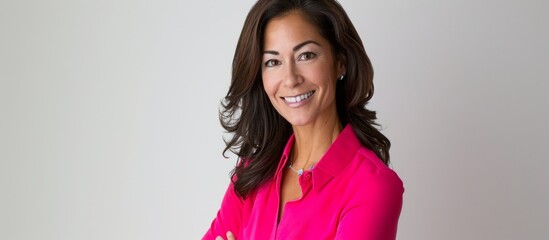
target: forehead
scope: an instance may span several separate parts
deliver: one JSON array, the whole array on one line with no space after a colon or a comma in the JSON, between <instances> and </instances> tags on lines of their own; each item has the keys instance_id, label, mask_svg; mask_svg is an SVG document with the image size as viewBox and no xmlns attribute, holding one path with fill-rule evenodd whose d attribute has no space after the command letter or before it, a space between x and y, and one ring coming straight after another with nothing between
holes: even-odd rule
<instances>
[{"instance_id":1,"label":"forehead","mask_svg":"<svg viewBox=\"0 0 549 240\"><path fill-rule=\"evenodd\" d=\"M313 24L300 12L292 12L287 14L274 18L268 22L265 28L263 45L265 49L267 49L275 47L282 48L288 45L292 47L297 43L309 40L313 40L318 42L322 42L321 45L327 44L327 41L321 36L317 27Z\"/></svg>"}]
</instances>

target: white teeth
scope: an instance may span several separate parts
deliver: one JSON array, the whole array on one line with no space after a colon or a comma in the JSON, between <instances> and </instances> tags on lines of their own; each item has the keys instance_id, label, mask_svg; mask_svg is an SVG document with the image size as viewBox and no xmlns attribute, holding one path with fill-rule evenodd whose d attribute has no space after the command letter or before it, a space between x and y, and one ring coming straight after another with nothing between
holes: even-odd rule
<instances>
[{"instance_id":1,"label":"white teeth","mask_svg":"<svg viewBox=\"0 0 549 240\"><path fill-rule=\"evenodd\" d=\"M300 95L293 97L284 97L284 98L287 102L294 103L300 102L308 98L312 95L313 95L314 91L313 91Z\"/></svg>"}]
</instances>

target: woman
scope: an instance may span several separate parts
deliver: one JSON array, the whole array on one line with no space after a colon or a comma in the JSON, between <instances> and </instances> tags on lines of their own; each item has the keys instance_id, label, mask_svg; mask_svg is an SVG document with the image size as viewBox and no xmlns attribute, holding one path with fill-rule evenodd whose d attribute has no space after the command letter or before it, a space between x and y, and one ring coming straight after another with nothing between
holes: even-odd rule
<instances>
[{"instance_id":1,"label":"woman","mask_svg":"<svg viewBox=\"0 0 549 240\"><path fill-rule=\"evenodd\" d=\"M224 197L220 210L203 239L395 239L402 204L403 184L399 177L388 166L390 141L375 128L375 113L365 108L373 93L373 71L358 34L341 6L334 0L259 0L252 8L245 22L234 56L232 82L220 114L223 127L233 135L225 147L239 156L240 161L232 172L232 181Z\"/></svg>"}]
</instances>

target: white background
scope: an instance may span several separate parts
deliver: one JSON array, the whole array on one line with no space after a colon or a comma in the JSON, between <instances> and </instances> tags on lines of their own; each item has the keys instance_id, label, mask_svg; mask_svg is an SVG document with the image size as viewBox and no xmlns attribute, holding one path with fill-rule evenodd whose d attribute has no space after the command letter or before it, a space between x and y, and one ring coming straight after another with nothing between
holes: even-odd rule
<instances>
[{"instance_id":1,"label":"white background","mask_svg":"<svg viewBox=\"0 0 549 240\"><path fill-rule=\"evenodd\" d=\"M223 132L218 121L219 102L228 89L232 57L245 16L254 1L135 1L1 0L0 8L0 239L199 239L215 215L228 182L228 174L236 160L221 157ZM375 70L376 92L370 107L377 111L385 132L392 141L392 166L404 181L406 189L398 236L401 240L476 239L546 239L549 235L549 181L547 175L549 171L549 67L549 32L546 1L451 0L383 1L341 0L361 35Z\"/></svg>"}]
</instances>

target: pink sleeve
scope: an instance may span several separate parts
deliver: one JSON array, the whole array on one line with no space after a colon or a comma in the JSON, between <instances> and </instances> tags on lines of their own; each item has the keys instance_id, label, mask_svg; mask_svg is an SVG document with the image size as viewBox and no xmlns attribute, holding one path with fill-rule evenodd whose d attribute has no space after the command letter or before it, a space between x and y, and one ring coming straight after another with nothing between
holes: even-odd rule
<instances>
[{"instance_id":1,"label":"pink sleeve","mask_svg":"<svg viewBox=\"0 0 549 240\"><path fill-rule=\"evenodd\" d=\"M404 188L401 180L391 169L374 176L364 183L366 191L363 193L365 196L358 197L360 200L350 206L342 215L336 234L336 239L352 239L375 240L395 240L396 236L398 221L402 206Z\"/></svg>"},{"instance_id":2,"label":"pink sleeve","mask_svg":"<svg viewBox=\"0 0 549 240\"><path fill-rule=\"evenodd\" d=\"M225 237L226 232L230 230L230 231L234 233L237 239L240 232L242 217L242 210L243 202L241 198L237 196L234 190L234 185L231 183L228 188L223 199L221 207L218 212L216 218L212 222L210 227L202 239L214 239L218 236L222 236Z\"/></svg>"}]
</instances>

